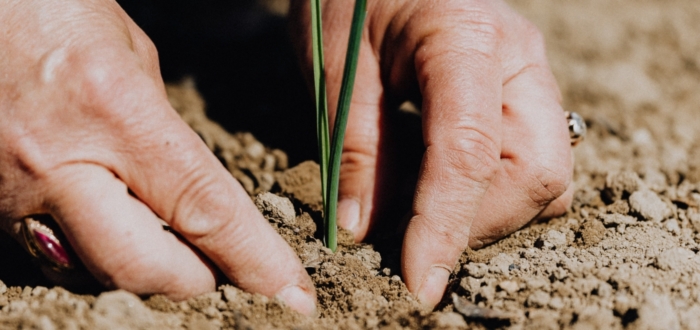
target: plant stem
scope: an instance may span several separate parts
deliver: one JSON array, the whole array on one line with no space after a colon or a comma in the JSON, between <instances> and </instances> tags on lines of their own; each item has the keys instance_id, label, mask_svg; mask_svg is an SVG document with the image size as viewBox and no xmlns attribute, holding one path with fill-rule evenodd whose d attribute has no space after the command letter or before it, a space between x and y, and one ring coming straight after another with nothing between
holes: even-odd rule
<instances>
[{"instance_id":1,"label":"plant stem","mask_svg":"<svg viewBox=\"0 0 700 330\"><path fill-rule=\"evenodd\" d=\"M356 0L353 15L347 50L342 83L337 108L330 154L330 164L329 173L330 177L328 191L328 202L325 214L326 222L327 241L326 246L335 252L337 246L337 209L340 167L343 144L351 102L359 55L362 33L366 16L366 0Z\"/></svg>"},{"instance_id":2,"label":"plant stem","mask_svg":"<svg viewBox=\"0 0 700 330\"><path fill-rule=\"evenodd\" d=\"M312 49L313 57L314 84L315 94L317 138L318 144L323 202L324 212L327 208L328 202L328 164L330 152L329 125L325 73L325 66L323 52L322 23L321 7L320 0L311 0ZM324 245L328 245L326 237L324 237ZM326 229L329 225L325 223Z\"/></svg>"}]
</instances>

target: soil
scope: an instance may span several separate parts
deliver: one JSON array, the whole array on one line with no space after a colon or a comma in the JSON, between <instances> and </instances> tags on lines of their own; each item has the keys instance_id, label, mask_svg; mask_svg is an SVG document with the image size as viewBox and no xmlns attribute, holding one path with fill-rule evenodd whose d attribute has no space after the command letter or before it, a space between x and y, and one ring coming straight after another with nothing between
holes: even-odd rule
<instances>
[{"instance_id":1,"label":"soil","mask_svg":"<svg viewBox=\"0 0 700 330\"><path fill-rule=\"evenodd\" d=\"M405 287L396 266L398 254L366 244L354 244L349 232L342 231L340 249L334 254L323 247L315 233L321 204L317 164L308 161L291 167L285 152L264 145L249 133L230 134L205 116L204 104L191 80L167 87L172 104L241 183L270 222L297 252L317 287L319 307L318 317L303 317L274 299L247 293L225 283L217 291L182 302L172 302L161 296L141 297L122 291L82 293L49 285L14 243L0 239L0 328L83 329L141 328L250 329L284 328L307 329L494 328L521 329L700 329L700 144L700 116L696 115L700 94L700 3L690 0L611 1L607 0L514 0L510 3L542 29L548 46L551 66L560 84L565 109L582 114L589 126L587 139L576 147L575 199L568 213L546 222L535 223L479 251L465 250L443 301L435 311L422 310Z\"/></svg>"}]
</instances>

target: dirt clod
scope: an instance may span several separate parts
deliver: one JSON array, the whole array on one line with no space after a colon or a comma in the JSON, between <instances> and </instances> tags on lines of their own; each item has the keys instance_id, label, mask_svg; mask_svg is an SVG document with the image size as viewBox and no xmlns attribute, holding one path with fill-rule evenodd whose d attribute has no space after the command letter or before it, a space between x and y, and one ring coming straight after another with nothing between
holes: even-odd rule
<instances>
[{"instance_id":1,"label":"dirt clod","mask_svg":"<svg viewBox=\"0 0 700 330\"><path fill-rule=\"evenodd\" d=\"M671 211L665 203L658 196L658 195L650 190L641 190L633 193L629 198L630 205L632 212L638 214L642 219L652 221L660 221L671 215Z\"/></svg>"},{"instance_id":2,"label":"dirt clod","mask_svg":"<svg viewBox=\"0 0 700 330\"><path fill-rule=\"evenodd\" d=\"M278 196L268 192L258 195L255 199L255 204L260 212L270 221L275 221L283 223L288 226L294 226L296 223L296 216L294 207L291 201L287 198Z\"/></svg>"}]
</instances>

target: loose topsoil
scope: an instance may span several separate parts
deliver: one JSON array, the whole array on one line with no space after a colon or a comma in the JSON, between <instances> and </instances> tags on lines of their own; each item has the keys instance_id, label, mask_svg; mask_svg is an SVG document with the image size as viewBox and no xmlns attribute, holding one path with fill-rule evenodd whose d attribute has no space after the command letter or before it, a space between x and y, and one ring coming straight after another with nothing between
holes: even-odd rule
<instances>
[{"instance_id":1,"label":"loose topsoil","mask_svg":"<svg viewBox=\"0 0 700 330\"><path fill-rule=\"evenodd\" d=\"M309 161L290 167L285 152L264 145L249 133L229 134L203 114L204 104L191 80L167 87L173 105L242 184L271 223L298 252L318 291L319 315L315 318L301 316L273 299L241 291L230 285L222 285L218 291L182 302L172 302L161 296L139 297L123 291L78 294L46 283L20 248L5 239L0 246L0 328L82 329L151 328L239 329L278 328L315 329L411 328L606 329L700 329L700 146L697 141L700 134L700 21L700 2L692 0L619 1L601 0L512 0L512 5L542 29L548 45L550 62L561 87L565 109L578 112L586 118L590 128L585 142L576 147L576 196L570 211L561 217L528 226L497 243L477 251L466 250L443 301L435 311L421 310L402 282L395 248L363 244L352 244L349 232L342 232L340 251L332 255L317 239L315 221L319 221L320 191L317 165Z\"/></svg>"}]
</instances>

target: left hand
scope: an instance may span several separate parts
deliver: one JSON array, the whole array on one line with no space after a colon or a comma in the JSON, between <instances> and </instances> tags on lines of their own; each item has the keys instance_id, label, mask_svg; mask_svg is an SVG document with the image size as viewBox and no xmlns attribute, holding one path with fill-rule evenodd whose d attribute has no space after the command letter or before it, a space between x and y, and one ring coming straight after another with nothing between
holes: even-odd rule
<instances>
[{"instance_id":1,"label":"left hand","mask_svg":"<svg viewBox=\"0 0 700 330\"><path fill-rule=\"evenodd\" d=\"M339 223L354 232L358 240L363 239L378 219L378 210L399 181L391 176L392 153L385 149L390 127L387 104L396 104L407 99L422 99L422 123L425 148L413 203L413 214L406 230L403 246L402 269L407 288L430 308L440 301L452 270L467 245L477 248L503 237L537 217L549 217L562 214L571 203L573 162L567 124L560 103L560 93L547 62L542 35L533 25L499 0L450 0L438 1L397 0L393 1L370 1L343 154L340 189ZM342 76L347 39L353 7L350 1L325 1L323 8L329 107L334 109ZM311 63L308 0L299 0L293 3L298 40L308 69Z\"/></svg>"}]
</instances>

